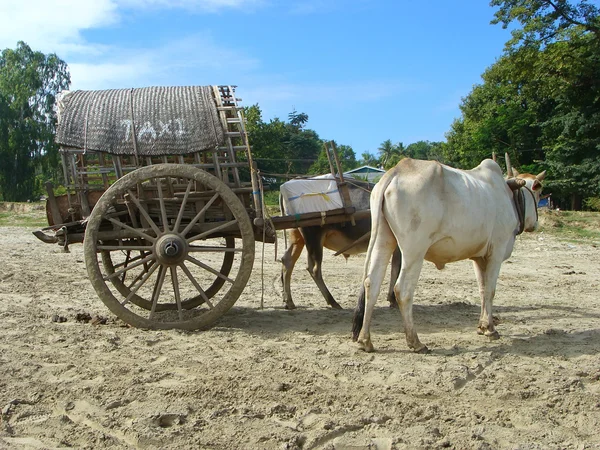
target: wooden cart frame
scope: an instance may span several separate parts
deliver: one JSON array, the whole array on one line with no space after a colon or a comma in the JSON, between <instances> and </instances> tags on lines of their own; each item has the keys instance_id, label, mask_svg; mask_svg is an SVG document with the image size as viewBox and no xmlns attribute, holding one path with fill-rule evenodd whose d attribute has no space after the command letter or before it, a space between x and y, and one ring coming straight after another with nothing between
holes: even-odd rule
<instances>
[{"instance_id":1,"label":"wooden cart frame","mask_svg":"<svg viewBox=\"0 0 600 450\"><path fill-rule=\"evenodd\" d=\"M155 329L203 329L211 326L234 304L247 284L253 268L256 240L275 241L276 230L356 220L369 215L369 211L356 211L350 204L344 179L337 179L345 206L334 211L307 213L298 216L264 217L259 177L248 141L243 114L233 86L213 86L211 89L224 139L220 145L211 149L175 155L163 154L140 156L137 152L135 119L131 116L133 146L137 153L131 156L62 145L60 150L67 193L58 197L48 184L47 216L50 226L34 233L42 241L62 245L66 251L71 243L83 243L86 266L91 284L110 311L132 326ZM336 154L328 152L333 173L335 164L339 167Z\"/></svg>"}]
</instances>

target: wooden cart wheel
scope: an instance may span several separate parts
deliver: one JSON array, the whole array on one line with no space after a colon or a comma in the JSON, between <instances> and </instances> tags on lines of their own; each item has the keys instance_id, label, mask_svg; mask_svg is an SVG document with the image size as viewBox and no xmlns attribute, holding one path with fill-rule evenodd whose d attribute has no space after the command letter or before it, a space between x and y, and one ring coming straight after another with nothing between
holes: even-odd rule
<instances>
[{"instance_id":1,"label":"wooden cart wheel","mask_svg":"<svg viewBox=\"0 0 600 450\"><path fill-rule=\"evenodd\" d=\"M213 175L189 165L175 164L161 164L140 168L122 177L105 192L93 209L87 224L84 242L84 252L89 278L100 298L113 313L130 325L143 328L166 329L175 328L192 330L209 327L233 305L243 290L250 276L254 260L254 234L246 208L229 187Z\"/></svg>"},{"instance_id":2,"label":"wooden cart wheel","mask_svg":"<svg viewBox=\"0 0 600 450\"><path fill-rule=\"evenodd\" d=\"M223 259L218 276L214 275L214 280L210 286L204 291L204 295L199 294L189 299L185 299L180 302L183 309L189 309L197 307L205 302L204 297L210 299L214 297L225 283L226 279L230 272L234 261L234 255L232 251L223 251L221 255ZM111 275L116 271L135 263L141 257L146 256L144 252L128 250L123 250L121 257L123 261L119 263L115 263L112 258L113 252L105 250L101 251L102 262L107 274ZM110 281L123 297L127 297L131 294L131 290L126 282L127 271L119 276L111 277ZM134 293L129 300L136 305L148 310L152 309L152 302L141 297ZM155 311L173 310L177 310L177 304L173 303L157 303ZM226 249L235 249L235 239L229 236L224 238ZM138 243L132 239L129 243L135 245Z\"/></svg>"}]
</instances>

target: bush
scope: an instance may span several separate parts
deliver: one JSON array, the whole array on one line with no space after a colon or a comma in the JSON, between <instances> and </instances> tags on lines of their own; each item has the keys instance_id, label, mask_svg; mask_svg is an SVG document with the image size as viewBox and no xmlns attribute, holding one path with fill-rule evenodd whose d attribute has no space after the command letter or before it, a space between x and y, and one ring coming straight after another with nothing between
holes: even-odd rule
<instances>
[{"instance_id":1,"label":"bush","mask_svg":"<svg viewBox=\"0 0 600 450\"><path fill-rule=\"evenodd\" d=\"M600 211L600 198L598 197L592 197L585 199L584 203L587 209L594 211Z\"/></svg>"}]
</instances>

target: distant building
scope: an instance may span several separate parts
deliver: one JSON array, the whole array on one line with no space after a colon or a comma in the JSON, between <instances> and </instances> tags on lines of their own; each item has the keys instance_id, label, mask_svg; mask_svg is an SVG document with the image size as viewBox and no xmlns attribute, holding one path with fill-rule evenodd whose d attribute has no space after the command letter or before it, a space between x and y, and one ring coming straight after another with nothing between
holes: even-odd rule
<instances>
[{"instance_id":1,"label":"distant building","mask_svg":"<svg viewBox=\"0 0 600 450\"><path fill-rule=\"evenodd\" d=\"M379 169L371 166L366 165L346 172L344 172L344 176L352 177L357 179L366 180L370 182L377 182L382 177L386 170Z\"/></svg>"}]
</instances>

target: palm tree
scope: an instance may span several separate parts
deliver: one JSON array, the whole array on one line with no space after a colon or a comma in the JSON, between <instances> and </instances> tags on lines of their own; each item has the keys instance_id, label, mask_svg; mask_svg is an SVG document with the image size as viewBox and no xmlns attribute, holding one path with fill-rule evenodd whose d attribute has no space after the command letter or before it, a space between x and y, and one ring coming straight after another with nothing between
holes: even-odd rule
<instances>
[{"instance_id":1,"label":"palm tree","mask_svg":"<svg viewBox=\"0 0 600 450\"><path fill-rule=\"evenodd\" d=\"M390 138L382 143L378 149L379 153L379 160L381 165L385 167L389 161L393 154L395 149Z\"/></svg>"},{"instance_id":2,"label":"palm tree","mask_svg":"<svg viewBox=\"0 0 600 450\"><path fill-rule=\"evenodd\" d=\"M375 166L379 163L376 157L370 153L366 152L365 152L361 154L362 158L361 159L362 165Z\"/></svg>"},{"instance_id":3,"label":"palm tree","mask_svg":"<svg viewBox=\"0 0 600 450\"><path fill-rule=\"evenodd\" d=\"M388 169L396 164L403 157L402 153L404 152L404 146L401 142L395 145L389 140L384 141L378 149L380 157L379 161L381 165L384 169Z\"/></svg>"}]
</instances>

